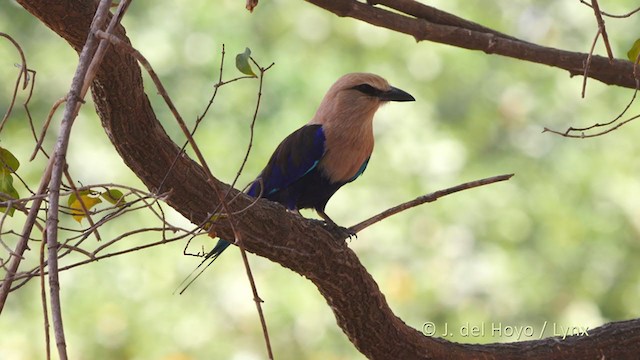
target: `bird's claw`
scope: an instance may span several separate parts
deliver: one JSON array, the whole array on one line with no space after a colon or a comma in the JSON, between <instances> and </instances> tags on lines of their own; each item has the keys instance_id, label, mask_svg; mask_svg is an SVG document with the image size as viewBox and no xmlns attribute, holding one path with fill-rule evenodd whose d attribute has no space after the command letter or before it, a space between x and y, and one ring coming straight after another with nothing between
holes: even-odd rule
<instances>
[{"instance_id":1,"label":"bird's claw","mask_svg":"<svg viewBox=\"0 0 640 360\"><path fill-rule=\"evenodd\" d=\"M357 239L357 235L354 231L349 228L344 227L336 224L335 223L325 222L324 225L327 229L327 230L343 239L353 240L351 239L353 238Z\"/></svg>"}]
</instances>

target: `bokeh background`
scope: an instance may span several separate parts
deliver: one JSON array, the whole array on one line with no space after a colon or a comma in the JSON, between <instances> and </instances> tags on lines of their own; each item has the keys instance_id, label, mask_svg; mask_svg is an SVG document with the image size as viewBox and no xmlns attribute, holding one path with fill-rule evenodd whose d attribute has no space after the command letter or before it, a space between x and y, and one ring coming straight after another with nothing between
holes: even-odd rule
<instances>
[{"instance_id":1,"label":"bokeh background","mask_svg":"<svg viewBox=\"0 0 640 360\"><path fill-rule=\"evenodd\" d=\"M205 107L219 73L222 43L226 45L225 79L240 75L233 65L233 57L248 47L261 65L276 64L267 74L252 154L238 184L247 184L261 169L280 140L310 119L327 88L343 73L362 71L378 73L416 97L416 103L393 103L380 110L375 121L376 149L363 178L339 191L326 210L339 224L350 225L416 196L477 178L515 172L511 181L456 194L397 215L363 231L350 245L374 277L396 314L418 330L431 321L439 334L447 325L454 341L487 343L519 340L509 329L531 327L536 333L528 339L554 335L552 326L577 329L637 317L640 294L640 192L638 163L640 124L632 123L608 135L588 140L569 139L542 132L544 126L560 130L607 121L620 114L633 92L589 81L585 100L580 98L582 79L552 68L432 43L416 43L412 38L334 15L302 1L263 0L252 15L244 9L244 1L194 1L184 2L135 1L123 21L134 46L150 60L184 118L192 123ZM229 250L182 296L172 292L200 260L183 254L183 241L82 266L61 274L64 319L69 351L72 359L259 359L266 358L260 325L238 250ZM331 311L311 282L267 260L250 255L277 359L362 359L338 327ZM528 0L502 2L438 0L429 4L498 30L542 45L587 52L597 30L592 10L576 1ZM10 0L0 5L0 30L10 34L23 46L30 68L37 70L36 86L30 109L37 126L41 125L52 103L67 93L78 58L67 44ZM258 82L249 80L225 87L196 136L215 174L229 183L236 174L246 149ZM75 123L69 157L70 170L81 184L118 183L143 187L115 153L89 102ZM39 283L36 279L11 295L0 319L0 359L43 359L44 339ZM19 173L35 189L45 160L27 161L34 145L23 108L17 107L1 135L0 146L10 149L22 163ZM638 17L606 21L615 56L623 59L638 35ZM0 41L0 113L6 111L15 79L17 52L5 41ZM109 239L135 227L159 225L147 214L132 214L101 229L102 238ZM179 143L185 140L149 81L147 91L169 134ZM604 4L607 12L624 13L638 5L630 0ZM120 244L122 249L157 239L157 234L144 234ZM463 336L462 329L485 326L484 336ZM45 145L52 148L61 114L57 115ZM18 214L4 226L19 231L25 216ZM25 260L32 265L38 260L36 244ZM83 227L67 217L62 225L74 228ZM172 221L188 227L184 220L169 211ZM16 238L2 237L12 247ZM634 104L629 113L635 115L640 109Z\"/></svg>"}]
</instances>

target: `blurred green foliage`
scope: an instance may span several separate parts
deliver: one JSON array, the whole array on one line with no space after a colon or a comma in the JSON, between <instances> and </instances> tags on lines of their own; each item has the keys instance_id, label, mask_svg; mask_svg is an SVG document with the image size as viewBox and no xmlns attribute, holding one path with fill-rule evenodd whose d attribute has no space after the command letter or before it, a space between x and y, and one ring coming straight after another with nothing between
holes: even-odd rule
<instances>
[{"instance_id":1,"label":"blurred green foliage","mask_svg":"<svg viewBox=\"0 0 640 360\"><path fill-rule=\"evenodd\" d=\"M390 104L378 113L375 126L377 145L367 171L357 182L344 188L330 201L327 211L341 224L350 225L401 202L432 191L477 178L512 172L517 175L508 182L460 193L397 215L360 233L350 244L379 284L393 310L408 324L421 330L425 322L434 322L438 333L447 325L453 341L474 342L516 341L505 328L531 326L538 335L547 322L545 336L553 335L551 326L592 328L606 322L637 317L640 294L640 165L633 160L640 154L640 125L632 123L605 136L587 140L573 140L541 132L544 127L563 130L570 126L586 126L616 117L633 93L589 80L586 99L580 99L581 79L551 68L432 43L415 43L414 39L350 19L342 19L302 1L262 1L251 15L240 1L191 1L187 4L135 1L123 21L134 46L149 59L184 118L194 122L206 105L218 76L223 42L226 46L225 79L240 75L233 65L234 56L248 47L260 65L277 64L267 73L252 155L238 184L245 185L258 173L280 140L310 119L327 88L343 73L361 71L378 73L416 97L416 103ZM94 263L61 273L64 318L69 350L73 359L262 359L265 355L261 329L238 251L230 250L182 296L171 294L179 283L201 260L182 255L183 243L175 243ZM250 257L277 358L286 359L350 359L362 357L338 328L330 309L310 282L262 258ZM532 42L586 53L597 30L592 10L576 2L519 0L513 2L430 1L431 5ZM36 86L30 109L37 126L41 125L52 103L67 92L77 59L68 45L12 1L1 4L0 30L13 36L23 46L30 68L37 70ZM230 182L239 168L248 140L258 80L247 80L224 87L196 137L216 176ZM116 155L90 103L83 108L74 129L69 158L70 170L82 184L119 183L143 187ZM0 319L0 359L40 359L45 355L39 282L33 281L11 295ZM0 143L23 163L18 174L36 188L45 160L27 161L34 143L24 110L18 105L1 135ZM5 112L15 82L17 53L5 40L0 43L0 114ZM637 37L638 18L606 21L614 52L622 59ZM156 220L133 214L100 230L106 240L136 226L158 226ZM185 139L149 81L148 94L169 135L181 144ZM608 4L607 12L622 13L636 6L629 0ZM460 328L485 325L485 336L462 336ZM6 225L18 231L25 216L16 214ZM53 146L59 115L54 120L45 147ZM30 265L38 261L35 244L27 254ZM494 324L502 329L502 334L489 332ZM71 218L62 225L79 228ZM170 212L173 221L186 222ZM132 247L136 237L121 246Z\"/></svg>"}]
</instances>

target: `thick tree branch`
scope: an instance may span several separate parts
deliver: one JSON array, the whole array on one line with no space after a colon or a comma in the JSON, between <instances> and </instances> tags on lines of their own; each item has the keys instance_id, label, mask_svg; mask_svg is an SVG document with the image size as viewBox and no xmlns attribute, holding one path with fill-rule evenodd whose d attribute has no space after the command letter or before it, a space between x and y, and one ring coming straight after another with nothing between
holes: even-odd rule
<instances>
[{"instance_id":1,"label":"thick tree branch","mask_svg":"<svg viewBox=\"0 0 640 360\"><path fill-rule=\"evenodd\" d=\"M538 45L499 33L458 17L411 0L383 0L375 2L392 8L403 13L394 12L354 0L305 0L342 17L351 17L381 27L413 36L418 41L427 40L473 50L479 50L489 54L496 54L555 67L568 71L571 76L583 75L585 64L588 54L584 53L567 51ZM629 61L616 59L611 62L606 57L592 56L588 76L607 84L635 88L636 82L633 73L633 64Z\"/></svg>"},{"instance_id":2,"label":"thick tree branch","mask_svg":"<svg viewBox=\"0 0 640 360\"><path fill-rule=\"evenodd\" d=\"M445 358L454 359L483 358L527 358L550 359L581 358L635 358L640 340L640 321L636 320L606 325L590 332L590 337L572 337L561 341L555 338L513 344L463 345L424 336L394 315L374 280L343 241L336 239L316 221L306 220L285 211L282 206L266 201L259 201L240 215L234 217L236 227L241 232L246 250L270 259L310 279L317 287L333 310L339 325L357 348L369 358L384 359ZM166 201L194 223L203 223L219 204L205 173L196 163L181 153L179 148L171 141L158 121L144 92L139 66L129 54L119 49L110 49L98 71L92 89L96 108L105 130L124 161L149 188L156 191L162 183L162 191L170 193ZM350 1L313 1L331 7L334 2L342 14L367 19L372 23L408 33L415 30L418 39L451 39L465 47L510 52L532 51L529 45L480 32L430 23L425 20L411 18ZM77 51L83 47L96 4L93 0L64 0L53 2L42 0L18 0L25 8L62 37ZM230 206L230 211L244 209L252 200L214 178L210 180L220 189L239 196ZM558 55L553 60L568 67L573 74L579 74L585 57L573 54L570 61ZM628 76L626 71L616 72L614 67L599 65L592 67L623 85ZM233 238L234 234L229 223L219 222L215 229L222 237ZM124 30L120 27L113 34L128 42ZM164 178L169 167L172 172Z\"/></svg>"}]
</instances>

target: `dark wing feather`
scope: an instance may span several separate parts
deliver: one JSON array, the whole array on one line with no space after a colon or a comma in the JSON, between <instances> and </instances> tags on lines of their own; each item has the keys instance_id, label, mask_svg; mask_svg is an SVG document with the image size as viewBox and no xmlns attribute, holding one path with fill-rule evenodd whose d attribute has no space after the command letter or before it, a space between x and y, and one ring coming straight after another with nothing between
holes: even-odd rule
<instances>
[{"instance_id":1,"label":"dark wing feather","mask_svg":"<svg viewBox=\"0 0 640 360\"><path fill-rule=\"evenodd\" d=\"M286 189L292 184L316 168L324 153L325 137L321 125L305 125L288 136L282 141L273 154L264 169L247 191L248 195L256 197L262 194L262 197L274 200L281 200L275 194ZM287 203L283 205L293 208L296 205Z\"/></svg>"}]
</instances>

